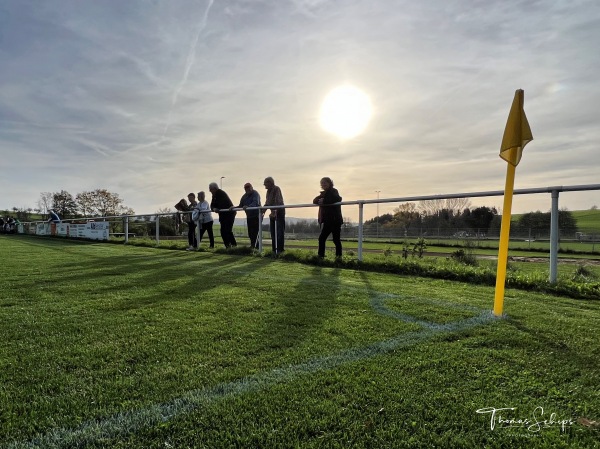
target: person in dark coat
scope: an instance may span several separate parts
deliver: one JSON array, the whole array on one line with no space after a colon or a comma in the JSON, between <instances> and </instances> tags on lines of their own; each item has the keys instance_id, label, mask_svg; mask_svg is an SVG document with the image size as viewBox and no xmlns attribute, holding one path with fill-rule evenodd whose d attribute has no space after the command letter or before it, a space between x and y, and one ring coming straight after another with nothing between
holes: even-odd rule
<instances>
[{"instance_id":1,"label":"person in dark coat","mask_svg":"<svg viewBox=\"0 0 600 449\"><path fill-rule=\"evenodd\" d=\"M323 177L320 182L322 190L320 194L313 200L313 204L319 204L319 223L321 226L321 233L319 237L319 244L318 253L319 257L324 258L325 254L325 244L328 237L331 233L336 250L336 257L342 257L342 246L340 237L343 220L341 209L341 205L331 205L341 202L342 198L334 187L332 179L328 177Z\"/></svg>"},{"instance_id":2,"label":"person in dark coat","mask_svg":"<svg viewBox=\"0 0 600 449\"><path fill-rule=\"evenodd\" d=\"M244 184L245 193L241 198L238 208L244 208L247 218L247 229L252 249L256 247L258 234L261 223L259 216L259 210L255 209L247 210L250 206L251 208L261 206L261 201L259 193L254 189L251 183L248 182Z\"/></svg>"},{"instance_id":3,"label":"person in dark coat","mask_svg":"<svg viewBox=\"0 0 600 449\"><path fill-rule=\"evenodd\" d=\"M233 204L226 192L219 188L217 183L214 182L209 184L209 189L212 194L212 200L210 205L211 211L218 213L220 225L220 232L224 244L226 248L238 246L233 231L233 226L237 212L229 209L233 206Z\"/></svg>"},{"instance_id":4,"label":"person in dark coat","mask_svg":"<svg viewBox=\"0 0 600 449\"><path fill-rule=\"evenodd\" d=\"M198 249L198 243L196 233L196 223L192 219L192 213L186 215L186 222L188 226L188 240L189 246L185 249L189 251L194 251ZM192 212L197 204L196 197L194 193L189 193L188 198L189 204L186 211Z\"/></svg>"}]
</instances>

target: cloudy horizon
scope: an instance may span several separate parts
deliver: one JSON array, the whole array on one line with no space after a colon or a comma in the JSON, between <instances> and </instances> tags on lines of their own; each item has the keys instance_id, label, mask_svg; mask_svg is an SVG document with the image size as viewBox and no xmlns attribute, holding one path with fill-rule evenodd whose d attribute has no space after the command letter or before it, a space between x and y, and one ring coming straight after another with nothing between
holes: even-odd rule
<instances>
[{"instance_id":1,"label":"cloudy horizon","mask_svg":"<svg viewBox=\"0 0 600 449\"><path fill-rule=\"evenodd\" d=\"M452 0L410 1L239 0L88 2L58 0L53 2L0 1L0 175L3 184L0 209L35 207L41 192L66 190L72 194L103 187L117 194L140 215L171 207L190 192L207 191L209 182L220 182L235 203L243 193L242 185L249 180L264 198L262 179L273 175L288 204L307 203L318 193L320 177L331 176L345 201L382 198L503 190L507 165L497 155L515 89L525 90L525 110L534 135L517 169L515 189L599 183L597 145L600 134L600 85L596 79L600 66L600 3L592 1L553 2ZM344 83L358 87L370 97L374 114L364 133L348 141L327 133L319 126L318 111L327 93ZM574 210L600 205L599 192L561 193L559 206ZM516 196L512 212L550 209L550 195ZM502 206L501 198L473 199L474 205ZM315 210L300 209L293 216L313 218ZM358 209L347 207L344 214L356 219ZM380 205L381 215L396 205ZM375 206L370 206L365 218L375 215Z\"/></svg>"}]
</instances>

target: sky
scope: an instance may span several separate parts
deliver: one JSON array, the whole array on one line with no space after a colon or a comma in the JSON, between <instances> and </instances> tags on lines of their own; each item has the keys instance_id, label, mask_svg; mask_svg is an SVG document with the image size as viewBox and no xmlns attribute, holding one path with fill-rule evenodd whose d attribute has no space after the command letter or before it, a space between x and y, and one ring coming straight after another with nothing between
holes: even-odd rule
<instances>
[{"instance_id":1,"label":"sky","mask_svg":"<svg viewBox=\"0 0 600 449\"><path fill-rule=\"evenodd\" d=\"M171 207L190 192L207 191L210 181L220 183L236 204L249 180L264 198L263 178L270 175L281 188L287 204L310 203L320 190L320 177L331 176L344 200L353 200L503 190L507 165L497 155L515 90L525 90L525 110L535 139L527 145L516 172L515 189L600 183L600 78L600 1L464 0L152 0L52 1L0 0L0 209L35 207L41 193L65 190L72 194L102 188L118 194L139 215ZM319 124L319 110L326 95L339 85L351 85L363 91L371 100L373 114L363 134L344 140L325 131ZM561 193L559 206L575 211L600 205L600 192ZM515 196L513 213L550 209L550 194ZM502 206L502 197L471 200L474 205ZM315 209L295 209L288 216L315 217ZM343 215L357 220L358 207L345 205ZM365 219L376 215L375 205L365 207ZM390 212L396 204L381 204L379 214Z\"/></svg>"}]
</instances>

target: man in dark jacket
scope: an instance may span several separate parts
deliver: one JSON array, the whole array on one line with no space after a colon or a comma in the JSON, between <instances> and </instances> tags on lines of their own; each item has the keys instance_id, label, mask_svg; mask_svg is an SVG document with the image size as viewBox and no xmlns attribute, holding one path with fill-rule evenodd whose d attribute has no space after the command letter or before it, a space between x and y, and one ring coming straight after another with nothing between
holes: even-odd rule
<instances>
[{"instance_id":1,"label":"man in dark jacket","mask_svg":"<svg viewBox=\"0 0 600 449\"><path fill-rule=\"evenodd\" d=\"M212 200L210 205L211 211L218 213L220 225L220 233L225 247L233 247L238 246L233 232L233 228L235 217L237 212L229 209L234 205L227 194L221 189L219 187L217 183L214 182L209 184L209 190L212 195Z\"/></svg>"},{"instance_id":2,"label":"man in dark jacket","mask_svg":"<svg viewBox=\"0 0 600 449\"><path fill-rule=\"evenodd\" d=\"M248 235L251 243L251 247L255 249L258 234L261 223L259 217L259 209L246 210L250 207L257 207L261 205L260 196L258 192L254 190L252 185L248 182L244 185L245 194L241 198L238 208L244 208L247 218L247 225Z\"/></svg>"},{"instance_id":3,"label":"man in dark jacket","mask_svg":"<svg viewBox=\"0 0 600 449\"><path fill-rule=\"evenodd\" d=\"M318 253L319 257L324 258L325 254L325 242L331 233L336 250L336 257L342 257L342 246L340 237L343 220L341 209L341 205L331 205L342 201L342 198L334 187L333 181L328 177L323 177L320 182L322 192L313 200L313 204L319 204L319 222L322 226L319 238L319 244Z\"/></svg>"}]
</instances>

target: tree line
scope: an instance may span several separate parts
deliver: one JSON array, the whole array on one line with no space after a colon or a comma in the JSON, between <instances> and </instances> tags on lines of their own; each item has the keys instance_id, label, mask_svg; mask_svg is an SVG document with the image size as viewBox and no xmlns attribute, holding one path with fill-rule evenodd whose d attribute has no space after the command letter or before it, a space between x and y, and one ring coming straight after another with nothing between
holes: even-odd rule
<instances>
[{"instance_id":1,"label":"tree line","mask_svg":"<svg viewBox=\"0 0 600 449\"><path fill-rule=\"evenodd\" d=\"M376 229L402 235L421 235L428 230L433 231L440 235L454 235L458 229L470 231L469 234L483 236L491 232L495 233L499 231L501 223L501 216L495 207L482 206L473 208L467 198L435 200L402 203L391 212L365 221L365 231L374 234ZM529 235L533 238L548 234L550 229L551 213L537 211L524 214L511 223L511 233L516 233ZM562 234L572 234L578 231L576 220L571 212L564 210L559 210L559 228Z\"/></svg>"},{"instance_id":2,"label":"tree line","mask_svg":"<svg viewBox=\"0 0 600 449\"><path fill-rule=\"evenodd\" d=\"M63 190L56 192L42 192L37 202L37 208L19 208L13 207L13 211L20 221L31 221L31 218L34 213L45 216L52 208L62 219L85 217L94 217L124 215L132 215L135 213L133 209L124 205L122 200L118 194L101 188L90 191L80 192L74 196L67 191Z\"/></svg>"}]
</instances>

